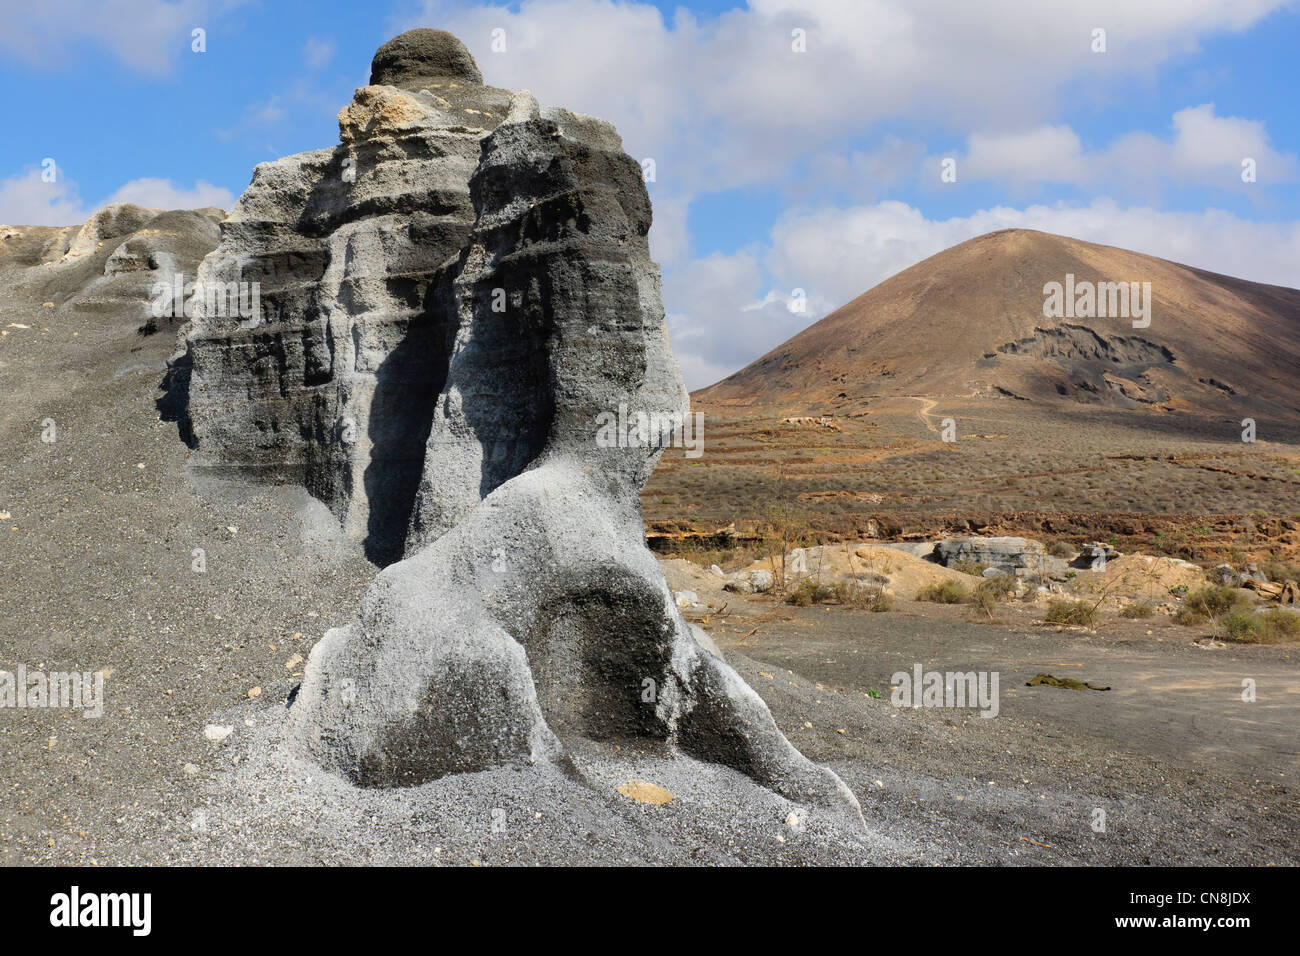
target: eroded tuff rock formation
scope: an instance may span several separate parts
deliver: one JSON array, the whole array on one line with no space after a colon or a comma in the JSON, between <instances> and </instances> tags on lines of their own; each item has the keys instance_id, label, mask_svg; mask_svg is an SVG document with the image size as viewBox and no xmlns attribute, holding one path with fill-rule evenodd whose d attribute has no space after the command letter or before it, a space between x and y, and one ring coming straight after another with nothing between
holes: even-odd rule
<instances>
[{"instance_id":1,"label":"eroded tuff rock formation","mask_svg":"<svg viewBox=\"0 0 1300 956\"><path fill-rule=\"evenodd\" d=\"M313 650L292 712L298 741L316 760L365 786L413 785L448 773L566 759L567 744L583 741L660 741L691 757L730 765L793 800L857 810L853 796L833 774L808 762L784 739L758 695L692 635L644 541L638 494L660 454L658 447L597 441L599 415L619 409L681 419L688 399L667 342L657 268L647 253L651 211L639 168L609 124L484 86L469 51L447 33L418 29L389 42L375 56L371 81L340 114L341 145L260 165L199 274L206 283L260 282L262 314L250 319L199 314L185 339L196 468L262 480L299 481L333 508L346 529L383 561L406 554L379 573L352 625L330 631Z\"/></svg>"},{"instance_id":2,"label":"eroded tuff rock formation","mask_svg":"<svg viewBox=\"0 0 1300 956\"><path fill-rule=\"evenodd\" d=\"M218 243L225 211L214 208L168 211L144 208L128 203L114 203L97 210L84 224L64 227L0 226L0 270L25 270L20 283L30 288L33 298L50 301L53 307L66 312L128 315L139 320L140 332L148 334L164 328L176 329L184 320L183 310L153 315L154 287L159 283L171 286L176 274L193 274L197 265Z\"/></svg>"}]
</instances>

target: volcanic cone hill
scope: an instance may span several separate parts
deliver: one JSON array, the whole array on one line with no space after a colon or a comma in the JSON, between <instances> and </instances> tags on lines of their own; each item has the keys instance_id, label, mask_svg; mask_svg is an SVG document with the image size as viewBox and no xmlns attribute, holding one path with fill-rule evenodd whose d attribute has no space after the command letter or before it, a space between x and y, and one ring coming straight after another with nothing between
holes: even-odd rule
<instances>
[{"instance_id":1,"label":"volcanic cone hill","mask_svg":"<svg viewBox=\"0 0 1300 956\"><path fill-rule=\"evenodd\" d=\"M1223 276L1131 251L1030 230L1014 229L989 233L945 250L889 278L721 382L695 393L701 403L781 406L789 414L845 409L887 396L999 396L1043 403L1080 403L1165 412L1293 417L1300 411L1300 291ZM1123 303L1104 286L1092 305L1093 315L1044 315L1048 283L1084 290L1106 283L1149 283L1151 301L1140 300L1146 316L1116 315Z\"/></svg>"}]
</instances>

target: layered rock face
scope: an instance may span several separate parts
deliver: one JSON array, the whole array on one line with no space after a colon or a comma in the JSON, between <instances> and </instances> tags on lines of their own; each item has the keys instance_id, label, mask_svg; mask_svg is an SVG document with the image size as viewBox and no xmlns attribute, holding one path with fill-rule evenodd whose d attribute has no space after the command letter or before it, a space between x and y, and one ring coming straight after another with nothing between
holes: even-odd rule
<instances>
[{"instance_id":1,"label":"layered rock face","mask_svg":"<svg viewBox=\"0 0 1300 956\"><path fill-rule=\"evenodd\" d=\"M379 572L353 624L328 632L311 654L292 712L297 741L315 760L364 786L413 785L450 773L568 759L580 742L660 742L676 752L732 766L793 800L858 811L853 796L833 774L806 761L783 737L760 698L722 661L693 638L644 539L638 494L660 455L663 435L602 435L601 418L621 411L680 423L688 400L667 341L657 268L648 256L650 206L640 171L609 124L480 86L472 57L450 34L421 30L397 38L377 53L371 81L341 114L342 146L261 166L200 273L217 281L262 280L263 315L254 320L198 316L188 337L196 466L262 479L298 480L333 507L350 531L382 553L407 555ZM342 176L346 159L355 162L355 179Z\"/></svg>"},{"instance_id":2,"label":"layered rock face","mask_svg":"<svg viewBox=\"0 0 1300 956\"><path fill-rule=\"evenodd\" d=\"M220 247L204 263L197 278L203 286L257 285L259 307L253 316L198 310L177 367L188 378L189 414L197 445L192 466L202 472L262 481L300 483L333 509L350 538L364 542L371 558L382 565L402 557L434 406L446 376L455 313L438 273L464 249L475 215L468 188L484 136L504 118L511 99L506 91L483 87L471 57L438 56L449 44L429 30L388 43L375 58L375 84L361 89L339 116L341 145L260 165L224 227ZM402 73L402 63L416 64L417 73Z\"/></svg>"}]
</instances>

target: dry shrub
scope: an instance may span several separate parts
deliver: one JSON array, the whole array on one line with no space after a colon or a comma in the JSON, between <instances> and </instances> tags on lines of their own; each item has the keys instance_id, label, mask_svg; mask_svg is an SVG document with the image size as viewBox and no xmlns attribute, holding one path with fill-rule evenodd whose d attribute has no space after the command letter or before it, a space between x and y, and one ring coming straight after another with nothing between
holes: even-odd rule
<instances>
[{"instance_id":1,"label":"dry shrub","mask_svg":"<svg viewBox=\"0 0 1300 956\"><path fill-rule=\"evenodd\" d=\"M1098 616L1097 606L1084 600L1052 600L1048 605L1044 620L1049 623L1071 625L1091 626L1096 623Z\"/></svg>"},{"instance_id":2,"label":"dry shrub","mask_svg":"<svg viewBox=\"0 0 1300 956\"><path fill-rule=\"evenodd\" d=\"M1224 633L1229 639L1244 643L1266 644L1286 642L1300 639L1300 616L1275 607L1260 613L1244 607L1235 607L1227 612L1221 622Z\"/></svg>"},{"instance_id":3,"label":"dry shrub","mask_svg":"<svg viewBox=\"0 0 1300 956\"><path fill-rule=\"evenodd\" d=\"M1187 596L1183 605L1174 616L1175 622L1184 625L1194 625L1210 621L1216 621L1235 608L1249 609L1249 600L1232 587L1224 586L1211 586L1191 593Z\"/></svg>"},{"instance_id":4,"label":"dry shrub","mask_svg":"<svg viewBox=\"0 0 1300 956\"><path fill-rule=\"evenodd\" d=\"M916 600L935 603L952 604L965 603L969 597L969 592L960 584L953 582L936 582L917 591Z\"/></svg>"},{"instance_id":5,"label":"dry shrub","mask_svg":"<svg viewBox=\"0 0 1300 956\"><path fill-rule=\"evenodd\" d=\"M821 583L811 578L806 578L787 595L787 603L801 607L808 607L817 604L836 604L876 612L888 611L892 605L892 597L880 586L871 584L863 585L852 582Z\"/></svg>"},{"instance_id":6,"label":"dry shrub","mask_svg":"<svg viewBox=\"0 0 1300 956\"><path fill-rule=\"evenodd\" d=\"M1155 609L1153 603L1146 601L1139 601L1126 605L1120 612L1120 617L1131 619L1142 619L1151 617L1154 613Z\"/></svg>"}]
</instances>

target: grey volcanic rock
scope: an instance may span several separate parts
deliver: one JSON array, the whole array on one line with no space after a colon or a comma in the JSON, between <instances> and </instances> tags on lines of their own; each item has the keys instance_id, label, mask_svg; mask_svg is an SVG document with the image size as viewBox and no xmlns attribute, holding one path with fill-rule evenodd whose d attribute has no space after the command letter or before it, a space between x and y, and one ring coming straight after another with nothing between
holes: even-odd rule
<instances>
[{"instance_id":1,"label":"grey volcanic rock","mask_svg":"<svg viewBox=\"0 0 1300 956\"><path fill-rule=\"evenodd\" d=\"M195 469L256 480L300 482L332 509L348 532L384 564L351 625L329 631L311 653L291 714L296 743L318 763L363 786L409 786L449 774L545 762L581 774L567 755L607 744L730 765L791 800L860 815L850 790L833 774L808 762L782 736L763 702L715 652L695 639L645 542L639 495L667 440L660 430L612 432L607 419L680 424L689 402L667 340L658 269L648 256L651 208L639 168L609 124L480 86L448 35L418 30L381 48L373 76L399 84L364 87L340 116L341 146L261 165L200 270L201 281L261 283L261 313L251 318L197 313L177 368L189 363Z\"/></svg>"},{"instance_id":2,"label":"grey volcanic rock","mask_svg":"<svg viewBox=\"0 0 1300 956\"><path fill-rule=\"evenodd\" d=\"M160 282L171 286L177 272L193 277L199 262L217 246L225 211L213 208L170 211L143 208L126 202L105 205L80 226L11 228L0 252L0 269L25 269L22 281L62 312L136 314L141 333L150 334L165 325L174 329L183 322L183 316L152 316L153 287Z\"/></svg>"},{"instance_id":3,"label":"grey volcanic rock","mask_svg":"<svg viewBox=\"0 0 1300 956\"><path fill-rule=\"evenodd\" d=\"M261 309L252 317L196 313L182 354L173 362L178 381L188 376L189 423L198 445L191 465L198 471L259 481L300 483L329 506L351 539L364 543L371 559L383 565L402 556L436 399L445 381L455 318L451 302L439 296L443 266L456 262L475 218L468 181L478 163L481 140L508 110L509 94L484 88L445 96L372 86L360 89L339 116L342 145L260 165L223 229L221 245L204 263L198 278L204 284L257 283Z\"/></svg>"},{"instance_id":4,"label":"grey volcanic rock","mask_svg":"<svg viewBox=\"0 0 1300 956\"><path fill-rule=\"evenodd\" d=\"M939 542L934 552L947 568L964 561L975 562L988 565L1006 573L1012 573L1019 568L1037 570L1040 565L1064 564L1057 559L1049 559L1041 542L1019 537L1006 536L1002 537L978 537L945 539Z\"/></svg>"},{"instance_id":5,"label":"grey volcanic rock","mask_svg":"<svg viewBox=\"0 0 1300 956\"><path fill-rule=\"evenodd\" d=\"M370 84L394 86L405 89L419 89L431 83L447 80L460 80L473 84L482 84L483 79L471 54L460 40L448 32L432 29L422 28L407 31L380 47L372 61Z\"/></svg>"}]
</instances>

